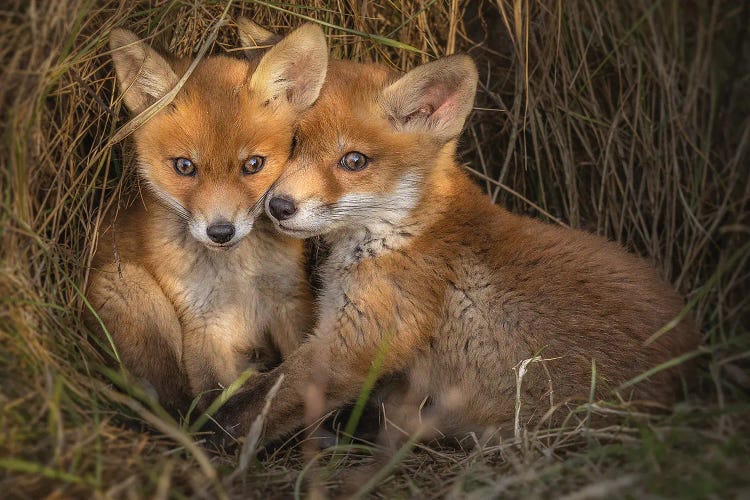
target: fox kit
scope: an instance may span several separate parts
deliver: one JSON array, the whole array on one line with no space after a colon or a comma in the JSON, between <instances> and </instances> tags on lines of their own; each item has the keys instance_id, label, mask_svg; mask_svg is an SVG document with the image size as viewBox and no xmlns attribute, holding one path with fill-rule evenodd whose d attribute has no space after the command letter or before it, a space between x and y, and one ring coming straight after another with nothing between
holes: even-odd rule
<instances>
[{"instance_id":1,"label":"fox kit","mask_svg":"<svg viewBox=\"0 0 750 500\"><path fill-rule=\"evenodd\" d=\"M278 43L258 60L250 61L218 56L201 60L171 103L134 132L139 178L146 188L137 202L102 224L87 298L112 337L122 362L131 372L152 384L163 404L174 409L198 394L231 383L245 367L262 367L279 354L284 358L297 346L303 333L312 326L310 294L304 273L302 242L278 234L267 219L262 219L263 197L287 160L296 119L318 96L327 68L327 49L321 29L306 24ZM137 114L173 89L190 61L168 62L128 30L114 30L111 36L112 55L126 106ZM89 313L88 322L96 329L99 322Z\"/></svg>"},{"instance_id":2,"label":"fox kit","mask_svg":"<svg viewBox=\"0 0 750 500\"><path fill-rule=\"evenodd\" d=\"M595 360L597 396L602 396L637 375L697 346L697 332L688 320L651 342L646 340L680 312L683 301L648 264L603 238L512 214L492 203L459 167L454 157L456 142L473 102L478 72L469 56L452 56L422 65L400 77L379 66L331 61L321 97L302 119L288 164L266 197L266 210L279 232L297 238L323 236L331 251L322 271L323 288L319 302L319 320L313 334L275 370L257 375L222 409L219 422L235 436L242 436L262 407L268 389L284 374L266 417L266 439L273 439L302 425L311 385L323 395L325 411L350 403L357 397L376 357L381 356L382 401L386 417L407 431L420 419L420 411L429 412L434 426L445 434L513 427L516 398L515 367L541 353L548 371L530 366L522 385L523 419L540 418L554 404L588 398ZM620 394L669 404L679 392L680 373L663 370Z\"/></svg>"}]
</instances>

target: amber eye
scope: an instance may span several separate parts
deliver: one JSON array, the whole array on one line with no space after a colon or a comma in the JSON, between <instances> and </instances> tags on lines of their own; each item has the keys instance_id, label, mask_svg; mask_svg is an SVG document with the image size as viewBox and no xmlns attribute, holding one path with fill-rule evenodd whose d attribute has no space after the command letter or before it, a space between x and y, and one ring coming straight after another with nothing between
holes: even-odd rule
<instances>
[{"instance_id":1,"label":"amber eye","mask_svg":"<svg viewBox=\"0 0 750 500\"><path fill-rule=\"evenodd\" d=\"M251 157L244 162L242 169L242 173L246 175L251 175L261 171L265 163L265 158L261 156L256 155Z\"/></svg>"},{"instance_id":2,"label":"amber eye","mask_svg":"<svg viewBox=\"0 0 750 500\"><path fill-rule=\"evenodd\" d=\"M367 166L369 158L360 152L353 151L347 153L340 159L339 163L340 167L346 170L354 172L355 171L359 171L363 169Z\"/></svg>"},{"instance_id":3,"label":"amber eye","mask_svg":"<svg viewBox=\"0 0 750 500\"><path fill-rule=\"evenodd\" d=\"M183 157L173 158L173 166L175 170L179 175L184 176L194 176L196 172L195 164L190 160Z\"/></svg>"}]
</instances>

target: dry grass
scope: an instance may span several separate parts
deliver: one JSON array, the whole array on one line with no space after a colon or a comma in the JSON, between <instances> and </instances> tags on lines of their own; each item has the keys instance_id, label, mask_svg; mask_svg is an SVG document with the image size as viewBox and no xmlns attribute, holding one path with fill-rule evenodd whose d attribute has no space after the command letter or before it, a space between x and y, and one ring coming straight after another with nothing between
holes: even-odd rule
<instances>
[{"instance_id":1,"label":"dry grass","mask_svg":"<svg viewBox=\"0 0 750 500\"><path fill-rule=\"evenodd\" d=\"M655 417L627 413L618 427L528 431L514 441L491 446L419 446L400 457L374 494L386 497L541 497L596 498L607 496L731 496L749 492L746 465L750 451L749 300L750 168L750 8L743 2L574 0L421 1L315 1L302 6L273 2L233 2L228 19L244 14L280 32L310 16L325 24L335 56L380 61L402 69L453 51L467 51L476 58L483 76L476 108L462 142L462 154L492 197L516 210L605 234L650 258L689 298L689 305L704 331L706 348L701 384L672 413ZM329 451L304 468L309 458L297 444L264 454L243 473L231 474L238 462L234 456L208 456L178 424L160 419L149 406L112 388L118 376L105 374L79 319L93 232L102 209L112 208L134 184L133 170L124 161L123 144L110 141L127 116L115 101L113 74L105 43L112 27L125 26L176 53L192 54L226 7L224 2L73 0L46 2L7 1L0 10L2 134L0 149L0 491L18 497L61 496L259 496L317 495L326 485L338 486L368 454L358 451L330 463ZM232 26L221 28L213 51L233 50L237 41Z\"/></svg>"}]
</instances>

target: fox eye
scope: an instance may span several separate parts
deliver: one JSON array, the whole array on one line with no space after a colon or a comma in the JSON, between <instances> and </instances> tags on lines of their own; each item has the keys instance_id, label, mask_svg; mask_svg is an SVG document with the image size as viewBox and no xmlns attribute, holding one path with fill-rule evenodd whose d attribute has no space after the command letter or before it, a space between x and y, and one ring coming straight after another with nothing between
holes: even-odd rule
<instances>
[{"instance_id":1,"label":"fox eye","mask_svg":"<svg viewBox=\"0 0 750 500\"><path fill-rule=\"evenodd\" d=\"M346 153L340 160L339 163L340 167L346 170L354 172L359 171L363 169L367 166L369 158L363 154L356 151Z\"/></svg>"},{"instance_id":2,"label":"fox eye","mask_svg":"<svg viewBox=\"0 0 750 500\"><path fill-rule=\"evenodd\" d=\"M196 172L195 164L190 160L183 157L173 158L173 166L175 170L179 175L184 176L194 176Z\"/></svg>"},{"instance_id":3,"label":"fox eye","mask_svg":"<svg viewBox=\"0 0 750 500\"><path fill-rule=\"evenodd\" d=\"M242 169L242 173L246 175L251 175L256 173L260 171L263 167L265 163L265 158L261 156L256 155L251 157L244 162Z\"/></svg>"}]
</instances>

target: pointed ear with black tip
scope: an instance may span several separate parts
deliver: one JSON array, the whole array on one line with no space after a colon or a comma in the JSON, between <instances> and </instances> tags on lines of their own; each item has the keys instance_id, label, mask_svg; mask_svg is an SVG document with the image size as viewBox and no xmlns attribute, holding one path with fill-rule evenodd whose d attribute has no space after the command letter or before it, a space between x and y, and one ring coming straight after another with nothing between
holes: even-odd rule
<instances>
[{"instance_id":1,"label":"pointed ear with black tip","mask_svg":"<svg viewBox=\"0 0 750 500\"><path fill-rule=\"evenodd\" d=\"M132 32L122 29L114 29L110 36L110 46L117 76L126 106L134 113L138 113L169 92L178 81L178 77L165 59Z\"/></svg>"},{"instance_id":2,"label":"pointed ear with black tip","mask_svg":"<svg viewBox=\"0 0 750 500\"><path fill-rule=\"evenodd\" d=\"M465 55L453 55L436 60L420 66L408 72L383 90L380 101L388 118L397 130L412 132L421 132L431 134L441 141L446 142L457 137L460 133L467 117L472 110L478 78L476 67L472 59Z\"/></svg>"},{"instance_id":3,"label":"pointed ear with black tip","mask_svg":"<svg viewBox=\"0 0 750 500\"><path fill-rule=\"evenodd\" d=\"M238 32L242 47L248 57L256 57L261 55L271 47L279 42L283 37L264 28L247 18L241 16L237 21Z\"/></svg>"},{"instance_id":4,"label":"pointed ear with black tip","mask_svg":"<svg viewBox=\"0 0 750 500\"><path fill-rule=\"evenodd\" d=\"M313 24L305 24L298 28L275 44L261 59L250 81L250 90L262 99L267 106L289 106L294 112L301 112L310 106L317 98L326 76L328 61L328 50L322 28Z\"/></svg>"}]
</instances>

